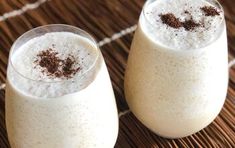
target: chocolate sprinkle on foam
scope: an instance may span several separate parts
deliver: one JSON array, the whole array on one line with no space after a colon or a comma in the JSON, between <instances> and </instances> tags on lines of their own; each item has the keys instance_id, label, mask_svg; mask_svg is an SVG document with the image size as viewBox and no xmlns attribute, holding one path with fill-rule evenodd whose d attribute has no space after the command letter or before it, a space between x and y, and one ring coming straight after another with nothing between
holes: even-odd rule
<instances>
[{"instance_id":1,"label":"chocolate sprinkle on foam","mask_svg":"<svg viewBox=\"0 0 235 148\"><path fill-rule=\"evenodd\" d=\"M37 63L38 61L38 65L43 68L44 68L43 72L47 72L47 75L52 75L58 73L59 68L61 61L57 56L59 54L51 49L47 49L49 50L42 51L36 56L40 58L35 61Z\"/></svg>"},{"instance_id":2,"label":"chocolate sprinkle on foam","mask_svg":"<svg viewBox=\"0 0 235 148\"><path fill-rule=\"evenodd\" d=\"M66 59L62 59L58 57L58 52L57 52L52 49L48 49L46 50L41 51L37 54L37 58L34 62L36 65L42 68L42 73L52 77L55 78L72 78L72 76L76 74L81 68L79 67L75 68L74 66L77 62L73 56L71 55L69 55Z\"/></svg>"},{"instance_id":3,"label":"chocolate sprinkle on foam","mask_svg":"<svg viewBox=\"0 0 235 148\"><path fill-rule=\"evenodd\" d=\"M196 29L195 28L200 26L200 24L195 22L193 19L189 19L191 20L187 20L183 22L182 21L183 27L188 31Z\"/></svg>"},{"instance_id":4,"label":"chocolate sprinkle on foam","mask_svg":"<svg viewBox=\"0 0 235 148\"><path fill-rule=\"evenodd\" d=\"M182 22L178 19L180 18L176 18L174 14L170 13L166 13L168 14L161 14L160 16L163 23L167 25L176 29L181 28L179 27L184 27L187 31L191 31L191 30L195 29L195 28L200 26L200 24L195 22L192 18L190 20L186 20ZM188 10L187 12L189 13Z\"/></svg>"},{"instance_id":5,"label":"chocolate sprinkle on foam","mask_svg":"<svg viewBox=\"0 0 235 148\"><path fill-rule=\"evenodd\" d=\"M206 16L213 16L220 15L219 11L215 8L211 6L206 6L199 8L204 12Z\"/></svg>"},{"instance_id":6,"label":"chocolate sprinkle on foam","mask_svg":"<svg viewBox=\"0 0 235 148\"><path fill-rule=\"evenodd\" d=\"M80 67L76 68L73 68L73 66L75 63L75 59L74 57L70 55L70 56L66 58L63 62L63 68L62 66L63 76L64 76L68 78L72 77L71 76L76 74L80 69Z\"/></svg>"},{"instance_id":7,"label":"chocolate sprinkle on foam","mask_svg":"<svg viewBox=\"0 0 235 148\"><path fill-rule=\"evenodd\" d=\"M166 13L168 14L161 14L160 17L163 23L169 26L177 29L178 28L182 27L182 24L179 19L175 17L175 15L171 13Z\"/></svg>"}]
</instances>

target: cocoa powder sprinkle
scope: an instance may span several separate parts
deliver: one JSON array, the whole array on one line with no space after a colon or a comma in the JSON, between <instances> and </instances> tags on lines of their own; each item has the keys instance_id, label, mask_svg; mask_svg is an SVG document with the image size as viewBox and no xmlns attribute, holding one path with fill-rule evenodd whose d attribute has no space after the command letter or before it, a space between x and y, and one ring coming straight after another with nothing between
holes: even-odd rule
<instances>
[{"instance_id":1,"label":"cocoa powder sprinkle","mask_svg":"<svg viewBox=\"0 0 235 148\"><path fill-rule=\"evenodd\" d=\"M176 29L181 28L179 27L184 27L187 31L191 31L191 30L195 29L195 28L200 26L200 23L196 23L193 19L193 18L181 22L179 19L180 18L175 17L175 15L171 13L166 13L168 14L161 14L160 16L163 23L167 25ZM185 10L185 14L186 12L190 14L187 10Z\"/></svg>"},{"instance_id":2,"label":"cocoa powder sprinkle","mask_svg":"<svg viewBox=\"0 0 235 148\"><path fill-rule=\"evenodd\" d=\"M41 67L46 69L48 73L48 75L52 75L56 73L57 72L60 65L61 60L57 57L57 55L58 53L53 51L52 49L47 49L49 50L41 51L37 56L41 58L34 61L39 63L38 64L41 66Z\"/></svg>"},{"instance_id":3,"label":"cocoa powder sprinkle","mask_svg":"<svg viewBox=\"0 0 235 148\"><path fill-rule=\"evenodd\" d=\"M189 19L191 20L187 20L183 22L182 23L184 28L188 31L195 29L195 28L200 26L200 24L195 22L193 19Z\"/></svg>"},{"instance_id":4,"label":"cocoa powder sprinkle","mask_svg":"<svg viewBox=\"0 0 235 148\"><path fill-rule=\"evenodd\" d=\"M66 59L62 59L58 57L58 52L55 51L50 48L50 49L45 50L41 51L37 54L37 59L33 62L37 65L33 68L35 68L38 66L42 68L41 72L44 74L45 74L54 78L70 78L78 72L79 72L81 68L79 67L74 68L76 67L73 65L77 64L77 62L75 58L71 55L69 55Z\"/></svg>"},{"instance_id":5,"label":"cocoa powder sprinkle","mask_svg":"<svg viewBox=\"0 0 235 148\"><path fill-rule=\"evenodd\" d=\"M211 6L206 6L199 8L204 12L206 16L213 16L220 15L219 11L215 8Z\"/></svg>"},{"instance_id":6,"label":"cocoa powder sprinkle","mask_svg":"<svg viewBox=\"0 0 235 148\"><path fill-rule=\"evenodd\" d=\"M168 14L161 14L160 17L163 23L169 26L177 29L178 28L182 27L182 24L179 19L175 17L175 15L171 13L166 13Z\"/></svg>"},{"instance_id":7,"label":"cocoa powder sprinkle","mask_svg":"<svg viewBox=\"0 0 235 148\"><path fill-rule=\"evenodd\" d=\"M63 62L63 68L62 66L63 74L64 76L70 78L71 76L76 74L80 69L80 67L76 68L77 69L73 68L73 66L75 63L75 59L74 57L70 55L70 56L66 58Z\"/></svg>"}]
</instances>

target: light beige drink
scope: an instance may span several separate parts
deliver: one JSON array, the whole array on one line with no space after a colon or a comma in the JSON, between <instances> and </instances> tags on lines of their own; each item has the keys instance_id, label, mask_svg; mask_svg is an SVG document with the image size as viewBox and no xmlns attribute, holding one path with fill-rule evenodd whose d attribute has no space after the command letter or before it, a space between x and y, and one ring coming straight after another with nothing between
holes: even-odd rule
<instances>
[{"instance_id":1,"label":"light beige drink","mask_svg":"<svg viewBox=\"0 0 235 148\"><path fill-rule=\"evenodd\" d=\"M138 26L132 44L128 60L128 63L125 75L125 93L128 104L131 110L139 120L151 130L162 136L170 138L176 138L188 136L202 129L212 122L219 113L223 105L226 96L228 80L227 47L226 29L222 9L216 1L207 1L201 0L197 1L189 0L179 0L175 1L171 0L162 1L152 0L148 0L141 14ZM215 12L207 14L207 9L213 9ZM174 20L173 23L168 20Z\"/></svg>"},{"instance_id":2,"label":"light beige drink","mask_svg":"<svg viewBox=\"0 0 235 148\"><path fill-rule=\"evenodd\" d=\"M118 118L115 100L107 69L102 56L97 46L91 37L84 32L74 27L61 25L52 25L39 28L25 34L13 45L10 57L10 62L8 68L8 81L6 91L6 121L9 140L12 148L110 148L114 146L117 138L118 130ZM43 33L35 36L35 32ZM20 41L24 41L26 38L26 42L20 43Z\"/></svg>"}]
</instances>

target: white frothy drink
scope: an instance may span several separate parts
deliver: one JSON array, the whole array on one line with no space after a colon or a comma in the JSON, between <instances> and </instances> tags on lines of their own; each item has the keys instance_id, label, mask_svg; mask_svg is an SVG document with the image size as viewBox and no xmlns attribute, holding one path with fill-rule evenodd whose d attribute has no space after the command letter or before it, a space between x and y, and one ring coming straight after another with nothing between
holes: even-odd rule
<instances>
[{"instance_id":1,"label":"white frothy drink","mask_svg":"<svg viewBox=\"0 0 235 148\"><path fill-rule=\"evenodd\" d=\"M178 1L170 0L164 1L157 1L147 7L144 14L146 18L146 20L140 19L143 31L147 33L149 38L155 42L156 42L161 46L175 50L193 50L204 47L215 40L224 28L221 28L221 24L223 20L223 14L221 13L215 16L206 16L205 12L201 9L205 6L213 6L209 3L203 0L198 1L192 0L176 0ZM179 18L179 21L193 20L200 25L196 29L188 30L182 27L176 29L167 25L162 23L161 16L162 14L166 14L171 13L175 15L175 17ZM218 10L216 11L220 12L223 10Z\"/></svg>"},{"instance_id":2,"label":"white frothy drink","mask_svg":"<svg viewBox=\"0 0 235 148\"><path fill-rule=\"evenodd\" d=\"M73 33L65 32L56 32L52 33L48 33L42 36L34 38L30 40L25 44L20 47L12 56L12 64L18 73L29 79L25 79L25 82L22 84L23 79L20 79L15 75L13 67L10 67L8 77L13 82L17 89L21 89L24 93L34 95L38 97L56 97L61 96L78 91L79 90L88 85L93 78L89 73L85 74L95 63L97 59L99 52L97 52L96 46L90 41ZM74 68L79 67L79 71L73 75L72 74L73 79L71 80L65 77L57 77L47 72L45 68L41 67L37 62L40 58L38 54L43 51L47 51L48 50L52 50L52 52L56 52L58 57L61 59L66 59L66 57L72 56L76 61L75 65L73 65ZM44 85L34 85L35 81L48 83L47 87ZM78 81L79 83L75 83L76 80L83 78L83 79ZM50 85L54 82L59 84L57 85ZM74 83L67 83L68 80ZM30 80L34 80L33 82Z\"/></svg>"},{"instance_id":3,"label":"white frothy drink","mask_svg":"<svg viewBox=\"0 0 235 148\"><path fill-rule=\"evenodd\" d=\"M137 30L134 37L129 55L127 67L125 75L125 94L129 107L139 120L150 129L159 135L170 138L176 138L188 136L202 129L212 122L219 113L223 105L226 95L228 80L228 60L226 30L222 8L220 6L217 1L212 0L208 1L202 0L148 0L141 14Z\"/></svg>"},{"instance_id":4,"label":"white frothy drink","mask_svg":"<svg viewBox=\"0 0 235 148\"><path fill-rule=\"evenodd\" d=\"M15 43L11 52L11 59L8 68L8 80L6 92L6 119L8 136L12 148L91 148L109 148L114 146L118 132L118 121L116 105L114 96L107 69L102 56L98 48L94 42L85 36L69 32L50 32L33 38L27 41L20 46ZM49 29L53 29L53 26L49 26ZM67 25L61 27L70 28Z\"/></svg>"}]
</instances>

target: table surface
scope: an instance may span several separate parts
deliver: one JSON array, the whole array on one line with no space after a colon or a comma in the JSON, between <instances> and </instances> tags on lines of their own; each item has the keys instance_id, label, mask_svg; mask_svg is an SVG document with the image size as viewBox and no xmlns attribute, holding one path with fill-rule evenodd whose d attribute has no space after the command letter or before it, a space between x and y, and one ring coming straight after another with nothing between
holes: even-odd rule
<instances>
[{"instance_id":1,"label":"table surface","mask_svg":"<svg viewBox=\"0 0 235 148\"><path fill-rule=\"evenodd\" d=\"M145 1L143 0L0 0L0 81L3 87L6 79L6 72L9 50L14 41L25 32L35 27L48 24L59 23L74 25L87 31L95 37L98 41L112 80L113 87L115 92L116 100L119 112L120 124L119 135L115 148L121 148L138 147L142 148L159 147L235 147L235 66L229 70L230 75L228 92L226 101L221 112L214 122L201 131L191 136L185 138L172 140L162 138L150 131L140 123L128 109L123 92L123 81L125 68L130 46L141 9ZM227 25L228 37L229 61L233 60L235 55L235 17L234 0L220 0L225 10ZM4 88L0 90L0 148L9 148L5 126L4 92Z\"/></svg>"}]
</instances>

